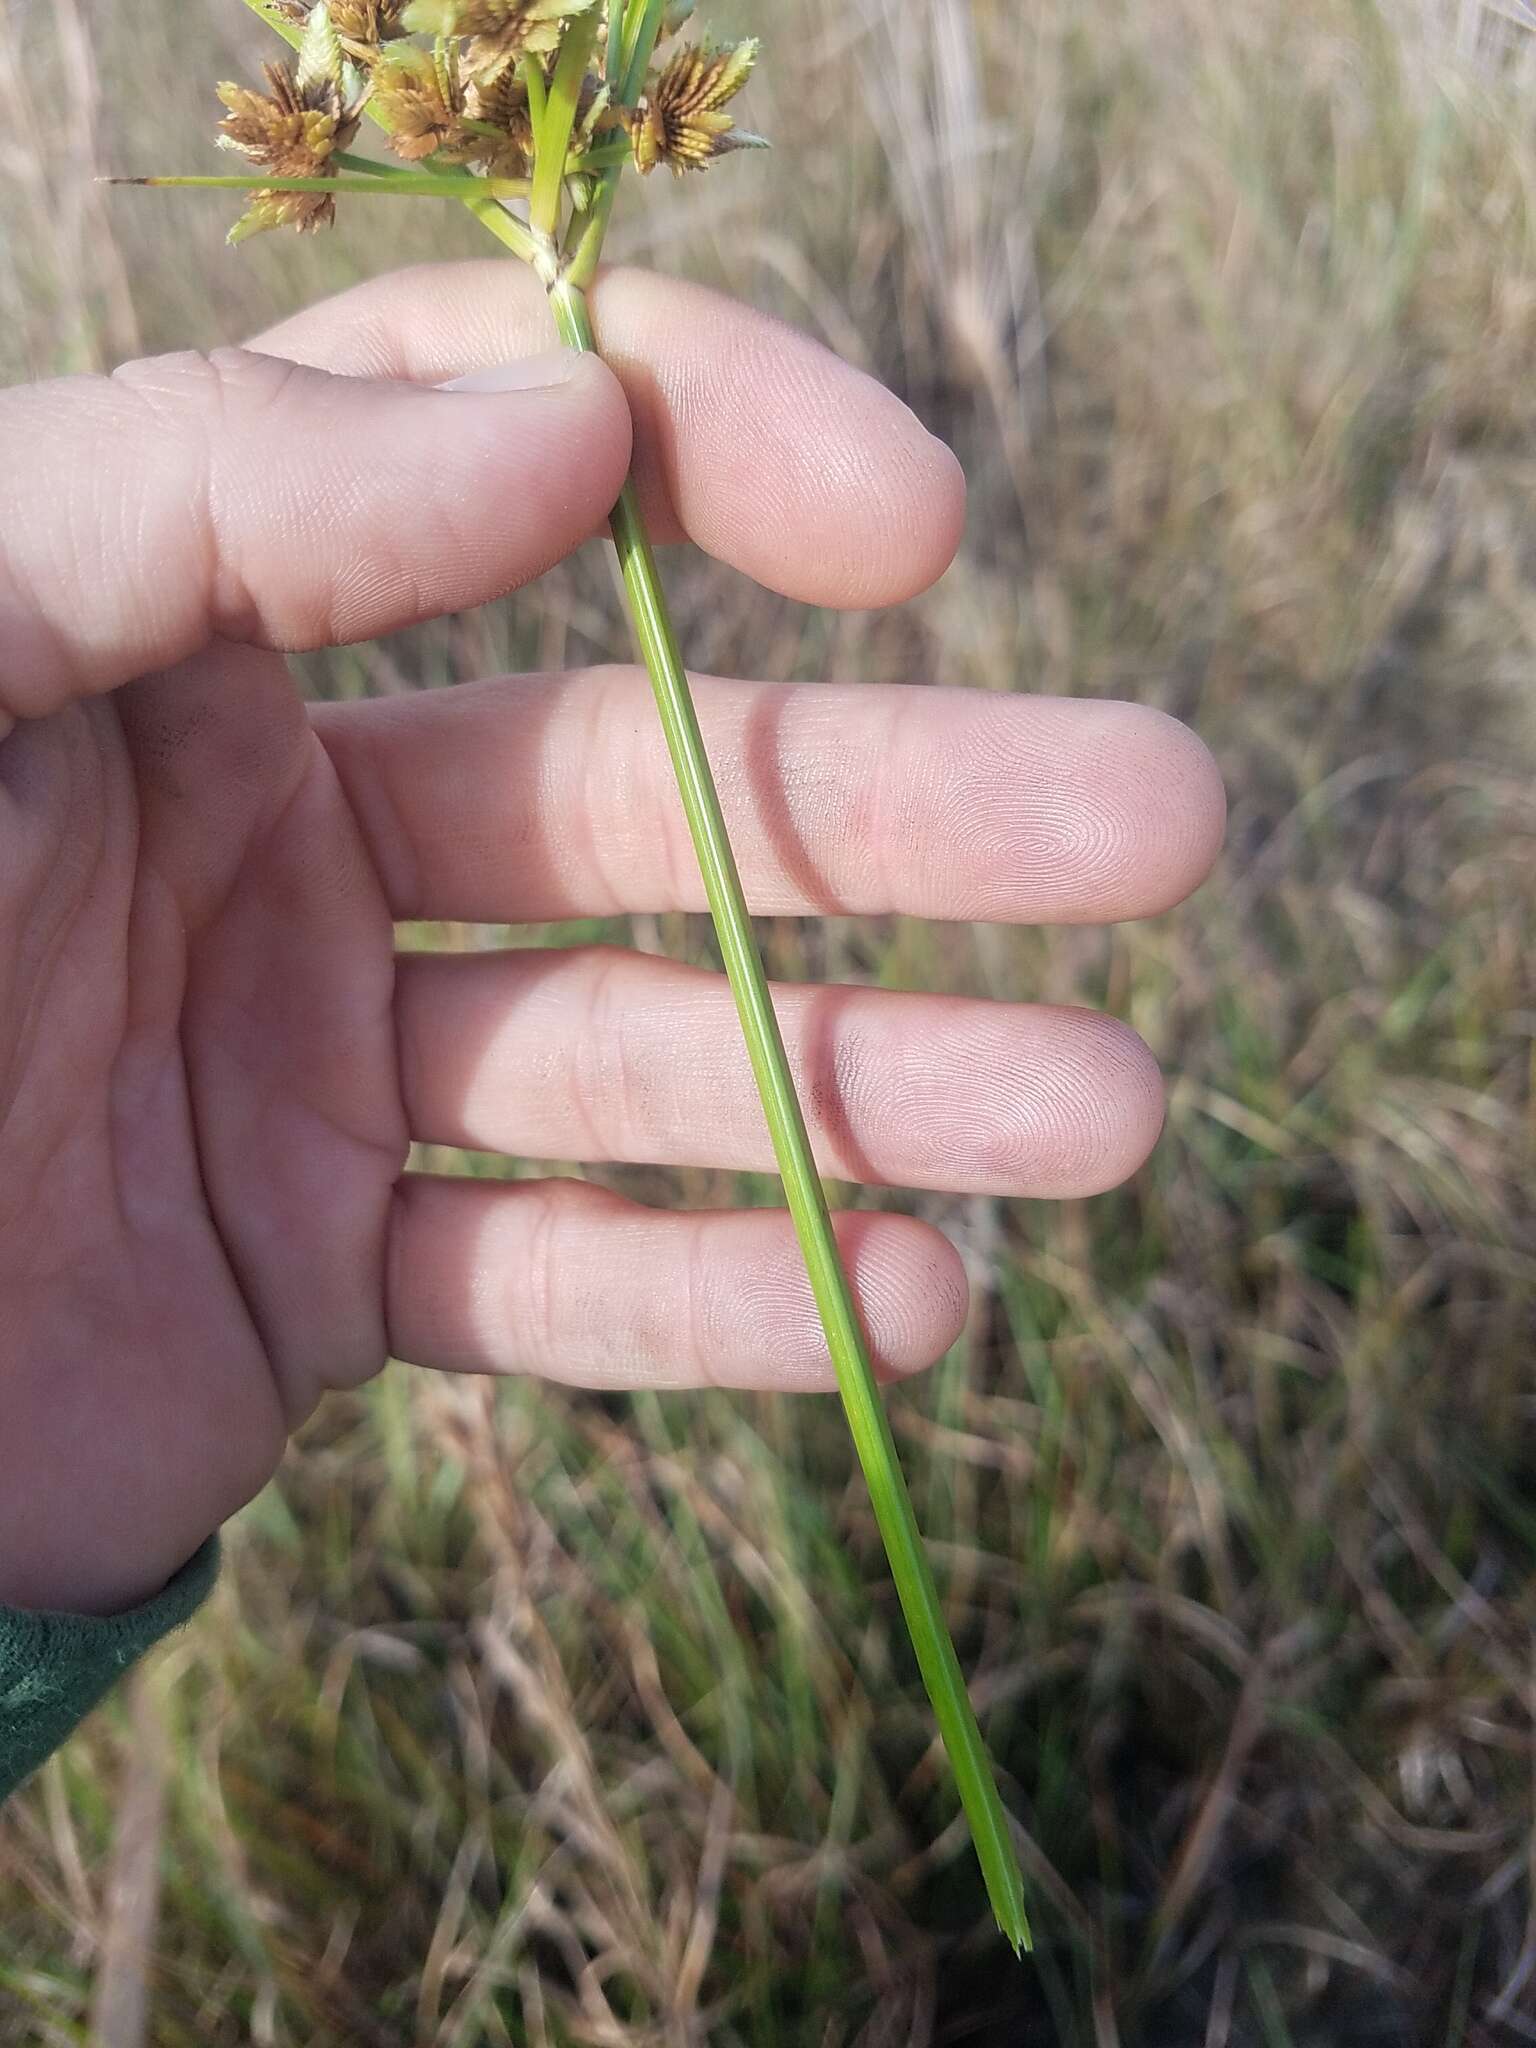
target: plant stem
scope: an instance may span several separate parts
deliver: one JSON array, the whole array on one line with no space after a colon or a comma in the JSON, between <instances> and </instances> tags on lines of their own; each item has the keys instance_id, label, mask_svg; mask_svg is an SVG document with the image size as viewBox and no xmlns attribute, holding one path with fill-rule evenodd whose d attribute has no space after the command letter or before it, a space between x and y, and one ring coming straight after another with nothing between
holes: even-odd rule
<instances>
[{"instance_id":1,"label":"plant stem","mask_svg":"<svg viewBox=\"0 0 1536 2048\"><path fill-rule=\"evenodd\" d=\"M607 168L601 175L593 201L585 216L574 216L567 231L567 254L563 271L574 289L585 291L595 277L622 174L622 165Z\"/></svg>"},{"instance_id":2,"label":"plant stem","mask_svg":"<svg viewBox=\"0 0 1536 2048\"><path fill-rule=\"evenodd\" d=\"M546 113L547 93L543 71L537 58L524 57L518 67L518 75L523 84L528 98L530 120L536 135L540 130Z\"/></svg>"},{"instance_id":3,"label":"plant stem","mask_svg":"<svg viewBox=\"0 0 1536 2048\"><path fill-rule=\"evenodd\" d=\"M535 161L528 219L536 231L552 239L558 231L562 190L570 143L579 109L580 94L597 33L598 20L595 9L573 20L566 29L542 111L535 119Z\"/></svg>"},{"instance_id":4,"label":"plant stem","mask_svg":"<svg viewBox=\"0 0 1536 2048\"><path fill-rule=\"evenodd\" d=\"M929 1697L951 1762L998 1924L1017 1951L1030 1943L1021 1874L1006 1818L927 1560L815 1162L684 669L632 480L611 513L611 527L635 627L651 680L784 1187L825 1333L844 1407ZM597 352L584 295L566 277L552 287L549 298L562 339L573 348Z\"/></svg>"},{"instance_id":5,"label":"plant stem","mask_svg":"<svg viewBox=\"0 0 1536 2048\"><path fill-rule=\"evenodd\" d=\"M613 31L618 24L617 0L611 0L608 60L618 104L633 108L638 101L661 29L665 9L664 0L628 0L623 12L623 36L616 39ZM604 171L584 222L573 221L568 232L566 274L576 290L584 291L594 280L627 156L621 156ZM623 60L614 68L614 41L620 41Z\"/></svg>"},{"instance_id":6,"label":"plant stem","mask_svg":"<svg viewBox=\"0 0 1536 2048\"><path fill-rule=\"evenodd\" d=\"M242 191L263 191L396 197L405 196L447 197L472 201L486 195L493 197L527 196L527 180L437 177L404 173L397 177L376 178L359 176L291 177L254 173L242 175L167 175L103 178L99 183L158 188L191 188Z\"/></svg>"},{"instance_id":7,"label":"plant stem","mask_svg":"<svg viewBox=\"0 0 1536 2048\"><path fill-rule=\"evenodd\" d=\"M659 33L667 0L631 0L626 26L629 30L625 39L625 63L618 94L623 103L633 106L639 96Z\"/></svg>"}]
</instances>

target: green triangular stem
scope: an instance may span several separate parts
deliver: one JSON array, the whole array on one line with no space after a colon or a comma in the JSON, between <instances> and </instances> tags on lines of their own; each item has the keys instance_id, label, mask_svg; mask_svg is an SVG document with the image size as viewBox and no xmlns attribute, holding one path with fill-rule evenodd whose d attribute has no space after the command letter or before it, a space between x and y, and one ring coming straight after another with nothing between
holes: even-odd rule
<instances>
[{"instance_id":1,"label":"green triangular stem","mask_svg":"<svg viewBox=\"0 0 1536 2048\"><path fill-rule=\"evenodd\" d=\"M1031 1944L1022 1876L1010 1829L925 1552L815 1161L688 682L632 480L626 484L610 521L635 630L652 685L704 883L714 926L771 1135L776 1159L835 1370L838 1387L925 1685L955 1774L995 1917L1017 1953ZM584 296L563 279L549 293L557 325L568 346L597 351Z\"/></svg>"},{"instance_id":2,"label":"green triangular stem","mask_svg":"<svg viewBox=\"0 0 1536 2048\"><path fill-rule=\"evenodd\" d=\"M437 177L405 173L395 176L284 177L252 173L248 174L171 175L105 178L101 183L154 188L194 188L237 191L261 191L389 197L428 196L462 200L472 197L523 197L530 190L526 180Z\"/></svg>"}]
</instances>

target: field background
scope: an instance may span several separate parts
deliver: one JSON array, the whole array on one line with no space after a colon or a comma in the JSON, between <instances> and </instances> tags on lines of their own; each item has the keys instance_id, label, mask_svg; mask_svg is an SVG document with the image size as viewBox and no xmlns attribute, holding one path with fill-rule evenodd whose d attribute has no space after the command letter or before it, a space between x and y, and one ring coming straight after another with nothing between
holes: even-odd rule
<instances>
[{"instance_id":1,"label":"field background","mask_svg":"<svg viewBox=\"0 0 1536 2048\"><path fill-rule=\"evenodd\" d=\"M1536 955L1536 39L1500 8L1385 0L855 0L736 5L771 41L749 111L778 147L624 215L618 253L718 282L806 326L892 383L963 455L974 495L964 555L933 595L890 618L809 614L679 553L667 565L692 664L726 674L895 678L1139 698L1189 719L1218 753L1233 803L1228 858L1195 904L1144 929L1042 934L851 922L768 932L778 972L1105 1004L1143 1031L1171 1076L1167 1139L1127 1192L1067 1207L920 1198L967 1251L977 1306L964 1344L891 1404L965 1663L1027 1845L1040 1957L1020 1971L992 1937L834 1404L723 1397L625 1400L389 1374L323 1413L237 1529L210 1609L10 1805L0 1826L0 2043L55 2044L925 2048L925 2043L1485 2045L1536 2039L1536 1223L1532 1200ZM482 250L473 224L435 206L348 215L334 237L223 249L224 197L100 192L94 170L211 169L212 81L252 67L264 37L234 0L0 0L0 371L12 380L241 337L296 304L400 261ZM512 666L627 654L601 552L512 604L304 666L317 692L401 691ZM687 1203L770 1198L762 1182L627 1172L628 1192ZM706 934L682 918L594 931L706 958Z\"/></svg>"}]
</instances>

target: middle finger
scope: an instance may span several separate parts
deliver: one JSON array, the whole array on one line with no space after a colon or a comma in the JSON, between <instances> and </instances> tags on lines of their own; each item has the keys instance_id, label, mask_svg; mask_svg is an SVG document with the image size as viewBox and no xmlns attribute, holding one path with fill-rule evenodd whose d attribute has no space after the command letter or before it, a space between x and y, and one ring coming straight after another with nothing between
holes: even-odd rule
<instances>
[{"instance_id":1,"label":"middle finger","mask_svg":"<svg viewBox=\"0 0 1536 2048\"><path fill-rule=\"evenodd\" d=\"M416 1140L549 1160L614 1161L771 1171L774 1155L724 978L618 949L593 947L568 950L401 956L396 1011L407 1125ZM1162 1123L1162 1083L1152 1055L1128 1027L1094 1012L845 987L775 989L775 1003L821 1171L846 1179L956 1191L1057 1198L1098 1193L1128 1177L1149 1153Z\"/></svg>"},{"instance_id":2,"label":"middle finger","mask_svg":"<svg viewBox=\"0 0 1536 2048\"><path fill-rule=\"evenodd\" d=\"M1205 878L1221 842L1225 807L1212 757L1188 729L1144 706L939 688L822 684L798 687L697 678L695 700L751 907L757 914L852 913L1013 922L1096 923L1150 915L1177 902ZM360 821L397 918L499 923L705 907L703 889L646 678L640 669L613 668L479 683L403 697L315 709L314 719Z\"/></svg>"}]
</instances>

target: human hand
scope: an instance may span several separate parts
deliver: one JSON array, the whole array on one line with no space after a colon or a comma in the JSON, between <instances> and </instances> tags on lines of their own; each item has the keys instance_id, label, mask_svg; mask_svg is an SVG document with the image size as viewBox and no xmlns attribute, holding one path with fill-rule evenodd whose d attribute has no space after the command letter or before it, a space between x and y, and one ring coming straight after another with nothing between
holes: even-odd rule
<instances>
[{"instance_id":1,"label":"human hand","mask_svg":"<svg viewBox=\"0 0 1536 2048\"><path fill-rule=\"evenodd\" d=\"M790 1225L780 1213L663 1215L570 1180L499 1183L403 1175L410 1138L544 1157L770 1167L768 1141L723 981L616 949L395 957L394 920L524 921L701 907L702 893L642 672L625 669L493 681L397 700L304 710L278 651L368 638L520 586L601 527L632 453L658 537L683 535L767 585L810 603L866 607L903 600L943 571L964 518L957 465L897 401L802 337L689 286L620 271L594 297L609 360L553 358L538 288L515 266L487 262L392 276L309 311L254 346L0 393L0 1355L0 1602L105 1613L149 1597L272 1473L288 1435L327 1390L358 1385L390 1355L444 1369L533 1372L586 1385L828 1387L831 1375ZM1209 756L1184 729L1140 707L925 689L700 683L699 704L751 902L766 914L893 913L974 920L1096 922L1158 912L1204 877L1222 834L1222 796ZM1048 1197L1102 1190L1136 1167L1161 1127L1161 1086L1151 1057L1126 1028L1088 1013L850 989L784 991L781 1009L824 1169L865 1181ZM916 1219L859 1213L838 1224L878 1363L901 1374L939 1357L962 1325L965 1276L946 1240ZM499 391L417 389L514 362Z\"/></svg>"}]
</instances>

